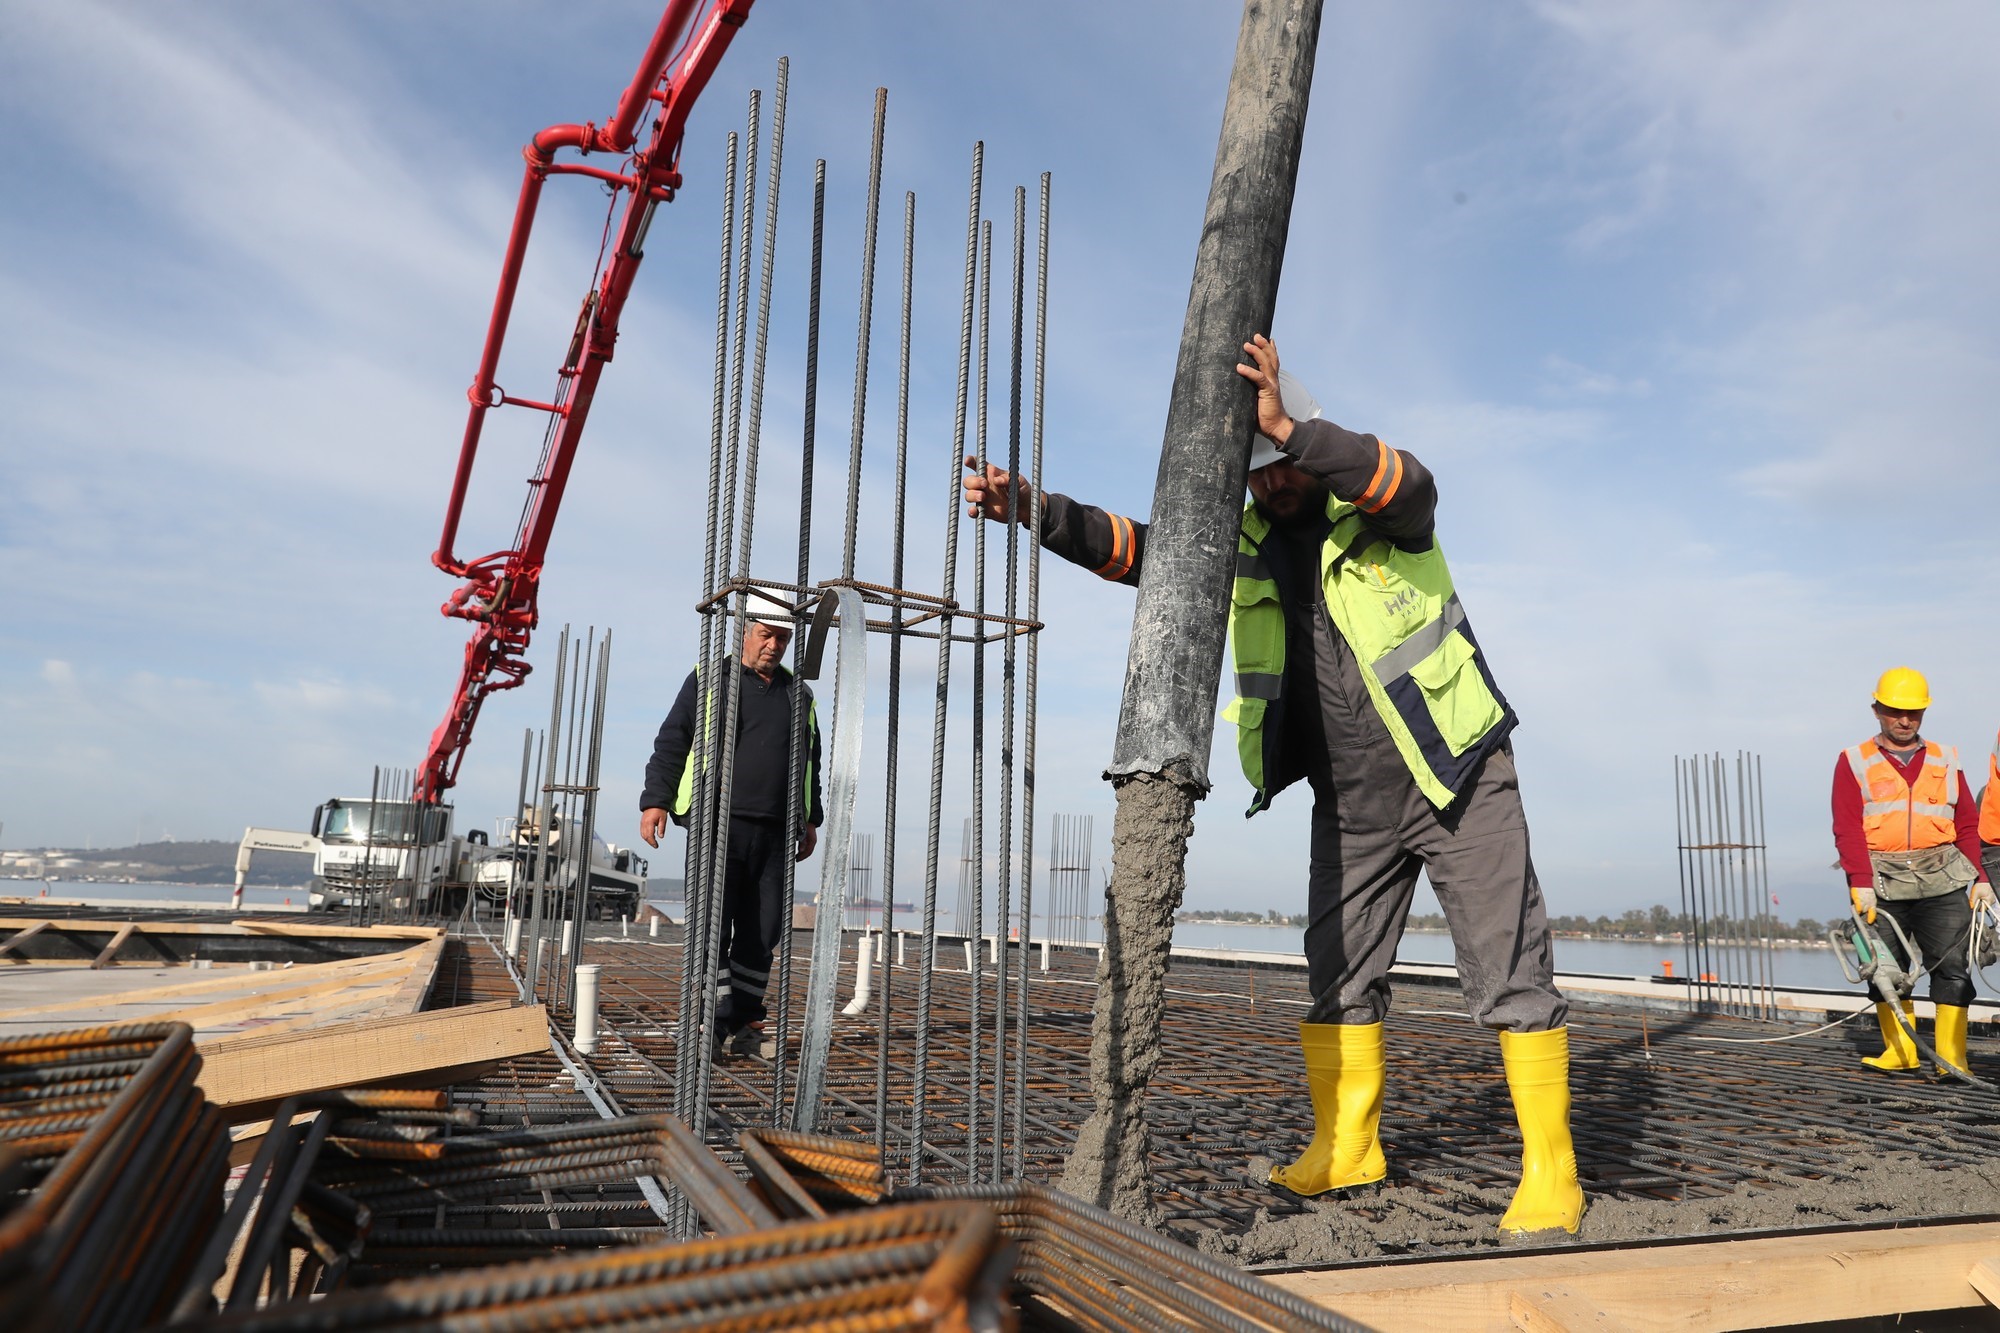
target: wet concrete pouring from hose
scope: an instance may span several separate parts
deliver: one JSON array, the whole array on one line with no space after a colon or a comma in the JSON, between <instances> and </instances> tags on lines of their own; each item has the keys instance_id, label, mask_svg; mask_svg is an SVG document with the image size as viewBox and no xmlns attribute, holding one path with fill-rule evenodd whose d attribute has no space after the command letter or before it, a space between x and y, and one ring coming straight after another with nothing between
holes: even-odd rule
<instances>
[{"instance_id":1,"label":"wet concrete pouring from hose","mask_svg":"<svg viewBox=\"0 0 2000 1333\"><path fill-rule=\"evenodd\" d=\"M1800 1025L1604 1006L1572 996L1574 1135L1589 1206L1579 1240L1586 1243L1989 1213L2000 1194L2000 1095L1922 1073L1885 1076L1859 1063L1879 1042L1867 1015L1812 1036ZM1162 1044L1146 1101L1154 1225L1202 1250L1249 1267L1312 1265L1397 1255L1503 1253L1495 1228L1514 1186L1520 1146L1494 1035L1470 1023L1455 988L1402 984L1387 1024L1388 1082L1381 1129L1390 1176L1356 1195L1304 1200L1264 1184L1270 1163L1290 1160L1312 1133L1296 1025L1309 1003L1303 972L1178 959L1161 980ZM1098 995L1096 952L1056 949L1048 972L1031 965L1024 1175L1058 1183L1094 1104L1090 1010ZM589 957L603 965L606 1038L591 1065L627 1111L654 1110L671 1096L679 951L670 928L657 941L593 935ZM970 979L956 950L939 951L922 1183L938 1186L966 1181L968 1097L962 1054ZM875 1139L879 1019L871 1012L838 1022L832 1043L824 1130ZM770 1124L774 1070L766 1060L741 1056L718 1064L709 1142L725 1148L739 1129ZM909 1168L911 1014L899 1006L889 1027L887 1157L898 1180ZM2000 1067L2000 1043L1976 1024L1970 1050L1975 1073ZM498 963L475 942L458 965L471 985ZM910 997L919 950L913 938L892 994ZM989 1063L977 1098L992 1099ZM1768 1044L1728 1044L1778 1036L1799 1038Z\"/></svg>"}]
</instances>

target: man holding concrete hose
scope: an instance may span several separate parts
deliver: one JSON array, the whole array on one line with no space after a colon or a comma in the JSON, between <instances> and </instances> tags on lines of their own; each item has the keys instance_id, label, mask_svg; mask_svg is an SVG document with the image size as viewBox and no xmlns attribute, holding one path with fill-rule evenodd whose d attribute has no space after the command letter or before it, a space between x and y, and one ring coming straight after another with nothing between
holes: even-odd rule
<instances>
[{"instance_id":1,"label":"man holding concrete hose","mask_svg":"<svg viewBox=\"0 0 2000 1333\"><path fill-rule=\"evenodd\" d=\"M1987 869L1981 865L1980 818L1955 748L1926 740L1919 732L1931 699L1926 677L1910 667L1893 667L1879 677L1872 705L1879 729L1875 736L1844 751L1835 764L1831 802L1834 839L1854 910L1873 923L1879 910L1891 915L1921 953L1929 975L1929 996L1935 1006L1934 1045L1940 1059L1966 1070L1968 1008L1975 993L1967 954L1974 911L1994 903ZM1919 1052L1903 1022L1915 1025L1914 1004L1904 1000L1902 1022L1888 1003L1877 1000L1875 1008L1885 1049L1863 1063L1890 1072L1918 1069ZM1896 932L1884 931L1884 940L1905 969L1912 965Z\"/></svg>"},{"instance_id":2,"label":"man holding concrete hose","mask_svg":"<svg viewBox=\"0 0 2000 1333\"><path fill-rule=\"evenodd\" d=\"M1387 1173L1377 1131L1385 1083L1383 1024L1389 1005L1388 975L1421 872L1427 872L1453 933L1463 990L1474 1019L1497 1031L1524 1144L1521 1182L1500 1225L1503 1232L1577 1231L1584 1204L1569 1130L1567 1003L1554 985L1551 944L1508 739L1517 719L1496 686L1434 538L1436 492L1431 473L1411 455L1329 423L1304 387L1280 369L1276 344L1257 334L1237 370L1257 386L1260 439L1252 450L1229 618L1237 694L1224 715L1237 724L1239 760L1254 792L1251 816L1301 778L1314 792L1306 946L1313 1006L1299 1027L1315 1119L1315 1136L1297 1161L1272 1171L1271 1181L1301 1196L1376 1183ZM1144 560L1146 524L1045 492L1040 539L1047 549L1112 581L1136 586ZM993 466L963 482L970 512L1005 522L1013 478Z\"/></svg>"}]
</instances>

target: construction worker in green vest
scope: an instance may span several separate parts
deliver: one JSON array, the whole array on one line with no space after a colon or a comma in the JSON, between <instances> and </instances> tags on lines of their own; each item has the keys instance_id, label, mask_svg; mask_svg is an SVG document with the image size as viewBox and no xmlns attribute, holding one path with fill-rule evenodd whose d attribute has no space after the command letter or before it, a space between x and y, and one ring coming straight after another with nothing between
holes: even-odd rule
<instances>
[{"instance_id":1,"label":"construction worker in green vest","mask_svg":"<svg viewBox=\"0 0 2000 1333\"><path fill-rule=\"evenodd\" d=\"M1389 974L1420 872L1427 873L1452 930L1462 987L1473 1018L1496 1031L1524 1145L1521 1181L1499 1227L1507 1234L1578 1230L1583 1204L1569 1126L1567 1003L1554 984L1551 943L1508 740L1517 720L1493 679L1434 536L1436 490L1430 472L1414 456L1321 419L1318 403L1280 366L1276 345L1258 334L1237 369L1257 387L1260 438L1252 452L1229 619L1236 693L1228 708L1255 815L1301 778L1313 796L1306 947L1313 1004L1299 1030L1315 1119L1314 1138L1294 1162L1272 1170L1272 1182L1298 1195L1319 1195L1381 1181L1387 1171L1378 1131L1385 1081L1384 1021L1390 1002ZM1146 524L1046 492L1040 538L1046 548L1110 581L1136 585L1145 555ZM992 466L963 481L970 512L1005 522L1013 478Z\"/></svg>"},{"instance_id":2,"label":"construction worker in green vest","mask_svg":"<svg viewBox=\"0 0 2000 1333\"><path fill-rule=\"evenodd\" d=\"M747 595L733 751L729 764L728 814L709 850L724 861L716 1033L712 1039L718 1054L775 1055L775 1042L765 1037L765 999L773 958L790 905L784 898L784 861L804 861L815 849L822 810L819 782L820 736L811 690L782 664L797 615L793 608L754 588ZM641 838L655 848L669 823L688 826L697 796L697 732L705 725L718 732L726 712L728 663L718 660L713 671L690 671L656 737L641 795ZM804 709L802 772L791 770L795 709ZM707 782L718 787L725 768L718 754L707 759ZM788 845L786 832L796 818L797 841Z\"/></svg>"}]
</instances>

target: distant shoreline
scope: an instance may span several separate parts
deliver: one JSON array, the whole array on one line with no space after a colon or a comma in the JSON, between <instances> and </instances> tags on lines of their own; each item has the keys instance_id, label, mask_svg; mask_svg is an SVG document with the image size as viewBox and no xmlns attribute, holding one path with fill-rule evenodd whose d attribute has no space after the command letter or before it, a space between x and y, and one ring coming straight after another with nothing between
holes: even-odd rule
<instances>
[{"instance_id":1,"label":"distant shoreline","mask_svg":"<svg viewBox=\"0 0 2000 1333\"><path fill-rule=\"evenodd\" d=\"M1638 937L1576 932L1551 932L1554 939L1681 948L1687 947L1688 942L1678 937ZM1176 925L1218 926L1257 929L1299 931L1304 927L1284 922L1250 921L1200 916L1181 916L1176 918ZM1825 939L1780 939L1770 941L1771 947L1819 950L1824 951L1831 947ZM1412 925L1405 928L1404 934L1449 936L1449 929ZM1744 941L1733 937L1709 940L1707 948L1744 947ZM1748 942L1753 947L1764 942L1754 939Z\"/></svg>"}]
</instances>

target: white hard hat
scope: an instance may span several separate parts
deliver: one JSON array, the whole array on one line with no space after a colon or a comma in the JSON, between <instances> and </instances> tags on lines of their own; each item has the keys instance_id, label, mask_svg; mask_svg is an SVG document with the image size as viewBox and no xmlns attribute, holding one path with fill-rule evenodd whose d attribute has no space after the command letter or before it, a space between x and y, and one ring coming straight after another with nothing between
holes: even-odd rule
<instances>
[{"instance_id":1,"label":"white hard hat","mask_svg":"<svg viewBox=\"0 0 2000 1333\"><path fill-rule=\"evenodd\" d=\"M753 588L745 595L745 612L749 620L775 628L790 630L795 627L796 615L794 608L766 592Z\"/></svg>"},{"instance_id":2,"label":"white hard hat","mask_svg":"<svg viewBox=\"0 0 2000 1333\"><path fill-rule=\"evenodd\" d=\"M1281 400L1288 415L1299 421L1316 419L1322 416L1321 405L1307 388L1287 371L1280 367L1278 377ZM1284 456L1275 444L1260 433L1254 442L1247 469L1252 472L1281 460Z\"/></svg>"}]
</instances>

